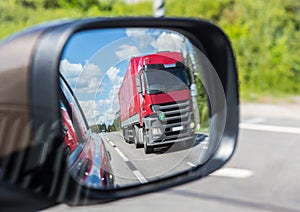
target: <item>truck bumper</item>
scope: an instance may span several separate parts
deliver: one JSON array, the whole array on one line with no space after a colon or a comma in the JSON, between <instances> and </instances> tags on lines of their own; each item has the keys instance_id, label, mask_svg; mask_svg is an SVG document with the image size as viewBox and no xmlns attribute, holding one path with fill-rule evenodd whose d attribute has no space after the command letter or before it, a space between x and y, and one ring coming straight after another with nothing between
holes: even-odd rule
<instances>
[{"instance_id":1,"label":"truck bumper","mask_svg":"<svg viewBox=\"0 0 300 212\"><path fill-rule=\"evenodd\" d=\"M186 142L191 141L195 139L195 135L193 134L191 135L180 138L173 139L169 140L154 140L153 142L149 142L148 145L149 146L161 146L169 144L172 144L180 142ZM149 141L151 141L150 139Z\"/></svg>"},{"instance_id":2,"label":"truck bumper","mask_svg":"<svg viewBox=\"0 0 300 212\"><path fill-rule=\"evenodd\" d=\"M190 141L195 139L194 126L194 121L192 113L190 113L187 120L183 121L179 123L170 123L161 121L156 117L148 117L147 121L148 123L146 128L149 132L148 146L159 146L167 144L171 144L179 142L185 142Z\"/></svg>"}]
</instances>

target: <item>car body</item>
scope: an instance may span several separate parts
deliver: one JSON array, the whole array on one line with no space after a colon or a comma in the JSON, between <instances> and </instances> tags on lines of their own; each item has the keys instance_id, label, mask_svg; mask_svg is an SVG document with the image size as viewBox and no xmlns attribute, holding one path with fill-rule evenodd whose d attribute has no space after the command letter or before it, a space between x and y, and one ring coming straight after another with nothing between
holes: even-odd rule
<instances>
[{"instance_id":1,"label":"car body","mask_svg":"<svg viewBox=\"0 0 300 212\"><path fill-rule=\"evenodd\" d=\"M68 168L72 176L77 180L84 185L96 188L108 189L114 187L114 181L113 172L111 167L109 154L101 137L91 132L86 122L85 117L82 113L82 110L75 96L70 89L67 83L61 75L61 103L62 123L64 135L64 140L66 155L67 153Z\"/></svg>"}]
</instances>

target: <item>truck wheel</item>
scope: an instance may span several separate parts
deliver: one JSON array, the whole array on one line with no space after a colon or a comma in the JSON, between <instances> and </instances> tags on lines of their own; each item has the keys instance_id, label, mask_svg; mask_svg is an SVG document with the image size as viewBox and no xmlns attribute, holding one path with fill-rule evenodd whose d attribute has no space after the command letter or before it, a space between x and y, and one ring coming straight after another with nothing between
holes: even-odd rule
<instances>
[{"instance_id":1,"label":"truck wheel","mask_svg":"<svg viewBox=\"0 0 300 212\"><path fill-rule=\"evenodd\" d=\"M123 133L123 137L125 142L128 143L129 143L129 140L126 139L126 133L124 128Z\"/></svg>"},{"instance_id":2,"label":"truck wheel","mask_svg":"<svg viewBox=\"0 0 300 212\"><path fill-rule=\"evenodd\" d=\"M152 153L154 149L153 147L148 146L148 139L149 139L147 135L148 134L147 131L143 131L143 136L144 148L144 152L147 154Z\"/></svg>"},{"instance_id":3,"label":"truck wheel","mask_svg":"<svg viewBox=\"0 0 300 212\"><path fill-rule=\"evenodd\" d=\"M123 128L122 132L123 138L126 143L125 134L125 130Z\"/></svg>"},{"instance_id":4,"label":"truck wheel","mask_svg":"<svg viewBox=\"0 0 300 212\"><path fill-rule=\"evenodd\" d=\"M138 135L137 135L134 140L135 144L136 149L137 148L141 148L142 146L139 142L139 140Z\"/></svg>"}]
</instances>

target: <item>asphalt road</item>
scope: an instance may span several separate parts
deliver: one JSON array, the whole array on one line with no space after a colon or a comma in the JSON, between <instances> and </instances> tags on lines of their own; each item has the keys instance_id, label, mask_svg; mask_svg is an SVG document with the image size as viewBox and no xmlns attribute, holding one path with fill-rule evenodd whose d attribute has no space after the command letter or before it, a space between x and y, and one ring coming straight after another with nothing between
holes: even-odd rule
<instances>
[{"instance_id":1,"label":"asphalt road","mask_svg":"<svg viewBox=\"0 0 300 212\"><path fill-rule=\"evenodd\" d=\"M145 154L143 148L136 149L135 145L132 143L130 144L125 142L120 132L113 132L111 133L102 133L101 136L107 149L111 155L111 165L113 174L115 177L115 185L121 187L127 186L133 184L147 183L147 182L180 172L188 170L193 166L199 165L201 162L208 145L208 139L207 135L201 134L197 134L195 144L182 142L169 147L163 147L150 154Z\"/></svg>"},{"instance_id":2,"label":"asphalt road","mask_svg":"<svg viewBox=\"0 0 300 212\"><path fill-rule=\"evenodd\" d=\"M282 116L273 109L267 113L263 113L256 116L246 113L242 113L242 121L239 138L239 143L236 151L233 157L225 167L209 176L201 180L196 181L164 191L121 200L107 204L70 208L63 204L53 208L49 209L49 211L120 211L198 211L300 211L300 153L300 125L299 112L290 117Z\"/></svg>"}]
</instances>

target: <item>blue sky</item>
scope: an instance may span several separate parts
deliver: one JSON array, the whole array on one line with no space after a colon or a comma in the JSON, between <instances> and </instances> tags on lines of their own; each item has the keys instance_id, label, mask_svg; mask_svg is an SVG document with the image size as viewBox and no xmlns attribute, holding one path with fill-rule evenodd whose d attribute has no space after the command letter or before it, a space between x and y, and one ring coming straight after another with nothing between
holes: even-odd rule
<instances>
[{"instance_id":1,"label":"blue sky","mask_svg":"<svg viewBox=\"0 0 300 212\"><path fill-rule=\"evenodd\" d=\"M89 60L90 63L96 63L93 57L97 56L95 54L103 49L108 45L122 38L127 38L126 29L121 28L119 29L103 29L89 30L77 33L73 35L66 45L62 56L62 60L66 59L69 63L76 64L81 64L83 68ZM77 93L78 98L82 100L86 100L97 97L97 99L101 98L104 99L108 98L109 92L101 92L101 95L97 94L97 95L85 93ZM99 65L99 69L101 66L101 71L108 71L103 69L108 69L116 58L111 57L100 61L103 62L108 66ZM126 70L129 61L121 61L121 63L115 66L119 68L124 71ZM103 81L107 90L112 86L112 82L110 82L104 77Z\"/></svg>"},{"instance_id":2,"label":"blue sky","mask_svg":"<svg viewBox=\"0 0 300 212\"><path fill-rule=\"evenodd\" d=\"M97 123L102 123L102 120L113 120L113 116L119 109L119 105L117 96L118 90L126 71L130 57L137 56L164 51L182 51L182 46L185 41L178 33L172 31L159 29L151 29L135 28L127 29L123 28L115 29L104 29L88 30L74 34L68 42L62 55L60 70L63 74L75 93L87 117L88 122Z\"/></svg>"},{"instance_id":3,"label":"blue sky","mask_svg":"<svg viewBox=\"0 0 300 212\"><path fill-rule=\"evenodd\" d=\"M62 55L62 59L68 59L69 62L74 63L80 63L84 66L87 59L88 61L97 51L105 46L109 43L114 42L114 41L127 36L125 29L97 29L95 30L90 30L77 33L71 37L66 46ZM95 38L99 38L95 42Z\"/></svg>"}]
</instances>

